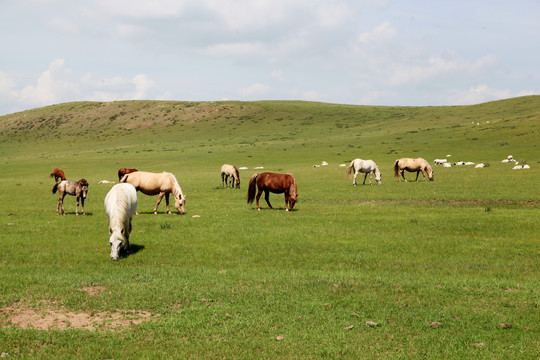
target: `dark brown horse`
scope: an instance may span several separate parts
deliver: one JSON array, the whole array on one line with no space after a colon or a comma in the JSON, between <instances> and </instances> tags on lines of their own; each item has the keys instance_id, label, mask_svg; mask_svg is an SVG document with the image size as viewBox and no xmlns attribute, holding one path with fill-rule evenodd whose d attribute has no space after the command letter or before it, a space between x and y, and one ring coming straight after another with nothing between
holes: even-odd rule
<instances>
[{"instance_id":1,"label":"dark brown horse","mask_svg":"<svg viewBox=\"0 0 540 360\"><path fill-rule=\"evenodd\" d=\"M62 181L66 180L66 178L64 173L62 169L56 168L55 168L53 172L50 175L50 177L54 177L56 183L58 183L58 179L60 179Z\"/></svg>"},{"instance_id":2,"label":"dark brown horse","mask_svg":"<svg viewBox=\"0 0 540 360\"><path fill-rule=\"evenodd\" d=\"M53 187L52 192L54 194L58 191L60 195L58 202L56 212L58 216L60 207L63 215L65 215L63 204L63 200L66 194L76 196L76 215L78 215L79 199L81 199L82 209L82 214L85 215L84 205L84 201L87 195L88 189L88 184L87 180L83 178L76 182L73 182L65 180L55 184Z\"/></svg>"},{"instance_id":3,"label":"dark brown horse","mask_svg":"<svg viewBox=\"0 0 540 360\"><path fill-rule=\"evenodd\" d=\"M131 169L126 168L122 168L118 170L118 177L119 181L121 180L124 175L138 171L138 170L133 168Z\"/></svg>"},{"instance_id":4,"label":"dark brown horse","mask_svg":"<svg viewBox=\"0 0 540 360\"><path fill-rule=\"evenodd\" d=\"M260 174L254 174L249 181L248 196L247 200L248 204L251 204L255 198L255 191L257 185L258 189L258 192L256 196L256 201L257 209L260 210L259 204L259 200L263 191L265 192L265 199L271 210L272 207L269 201L269 192L276 193L284 193L285 199L285 210L287 211L292 210L297 200L297 187L295 179L292 174L282 174L265 172Z\"/></svg>"}]
</instances>

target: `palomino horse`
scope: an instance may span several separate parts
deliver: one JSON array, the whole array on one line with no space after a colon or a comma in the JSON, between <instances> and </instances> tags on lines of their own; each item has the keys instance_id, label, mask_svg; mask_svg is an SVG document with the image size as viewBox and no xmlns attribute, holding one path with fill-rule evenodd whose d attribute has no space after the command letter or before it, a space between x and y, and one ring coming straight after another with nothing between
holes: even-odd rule
<instances>
[{"instance_id":1,"label":"palomino horse","mask_svg":"<svg viewBox=\"0 0 540 360\"><path fill-rule=\"evenodd\" d=\"M408 158L402 158L395 161L394 168L395 176L399 177L398 178L398 182L400 182L400 175L406 183L407 181L404 176L404 170L407 170L409 172L417 172L416 181L418 181L418 177L420 172L422 172L425 183L425 177L427 172L429 180L432 181L434 180L434 173L430 165L425 159L421 158L414 159Z\"/></svg>"},{"instance_id":2,"label":"palomino horse","mask_svg":"<svg viewBox=\"0 0 540 360\"><path fill-rule=\"evenodd\" d=\"M157 202L154 209L154 214L157 214L157 209L164 195L165 196L167 213L171 214L169 206L169 194L173 194L175 201L175 208L178 210L179 214L185 214L185 197L174 175L168 172L156 173L140 171L137 171L126 175L120 180L123 183L130 183L139 191L147 195L159 195Z\"/></svg>"},{"instance_id":3,"label":"palomino horse","mask_svg":"<svg viewBox=\"0 0 540 360\"><path fill-rule=\"evenodd\" d=\"M122 168L118 170L118 177L119 181L121 180L124 175L137 171L139 170L132 168L134 169Z\"/></svg>"},{"instance_id":4,"label":"palomino horse","mask_svg":"<svg viewBox=\"0 0 540 360\"><path fill-rule=\"evenodd\" d=\"M347 175L351 175L354 170L354 174L353 185L355 186L357 185L356 180L358 173L360 172L365 174L363 184L364 186L368 173L369 175L369 185L372 185L371 178L372 180L372 174L375 174L375 179L380 186L381 182L381 174L377 166L374 161L370 160L354 159L347 168Z\"/></svg>"},{"instance_id":5,"label":"palomino horse","mask_svg":"<svg viewBox=\"0 0 540 360\"><path fill-rule=\"evenodd\" d=\"M276 193L284 193L285 199L285 210L287 211L292 210L297 200L297 187L295 179L292 174L282 174L265 172L260 174L254 174L251 178L249 182L248 196L247 200L248 204L251 204L255 198L255 193L256 185L258 188L258 192L256 196L256 201L257 209L260 210L259 204L259 200L263 191L265 192L265 199L270 209L273 209L269 201L269 192Z\"/></svg>"},{"instance_id":6,"label":"palomino horse","mask_svg":"<svg viewBox=\"0 0 540 360\"><path fill-rule=\"evenodd\" d=\"M58 181L59 178L62 181L66 180L65 174L64 173L62 169L56 168L55 168L53 172L50 175L50 177L54 177L56 184Z\"/></svg>"},{"instance_id":7,"label":"palomino horse","mask_svg":"<svg viewBox=\"0 0 540 360\"><path fill-rule=\"evenodd\" d=\"M106 196L104 201L104 205L108 220L109 226L109 240L111 251L111 260L118 260L122 245L123 245L128 255L131 251L129 242L129 238L132 227L131 221L137 210L137 196L136 189L130 184L122 183L113 186Z\"/></svg>"},{"instance_id":8,"label":"palomino horse","mask_svg":"<svg viewBox=\"0 0 540 360\"><path fill-rule=\"evenodd\" d=\"M64 197L68 194L76 197L76 215L78 215L79 199L81 200L82 208L82 214L85 215L84 205L84 201L87 195L89 185L86 179L83 178L76 182L72 182L67 180L61 181L60 183L56 183L53 187L52 192L54 194L58 191L60 195L58 202L56 212L58 216L60 207L63 215L65 215L63 204Z\"/></svg>"},{"instance_id":9,"label":"palomino horse","mask_svg":"<svg viewBox=\"0 0 540 360\"><path fill-rule=\"evenodd\" d=\"M238 169L235 166L227 164L224 164L221 168L222 187L226 187L229 188L235 184L237 189L240 189L240 178ZM228 180L230 176L230 186Z\"/></svg>"}]
</instances>

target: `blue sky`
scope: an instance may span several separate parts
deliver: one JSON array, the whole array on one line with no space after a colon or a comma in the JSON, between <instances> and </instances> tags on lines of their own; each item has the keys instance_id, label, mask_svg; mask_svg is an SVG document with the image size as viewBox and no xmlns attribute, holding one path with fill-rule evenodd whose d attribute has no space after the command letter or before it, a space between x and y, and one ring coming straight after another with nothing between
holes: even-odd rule
<instances>
[{"instance_id":1,"label":"blue sky","mask_svg":"<svg viewBox=\"0 0 540 360\"><path fill-rule=\"evenodd\" d=\"M80 100L103 101L144 99L214 101L221 100L301 100L370 105L462 105L540 93L540 0L490 1L478 0L426 1L356 0L97 0L0 0L0 115L47 105Z\"/></svg>"}]
</instances>

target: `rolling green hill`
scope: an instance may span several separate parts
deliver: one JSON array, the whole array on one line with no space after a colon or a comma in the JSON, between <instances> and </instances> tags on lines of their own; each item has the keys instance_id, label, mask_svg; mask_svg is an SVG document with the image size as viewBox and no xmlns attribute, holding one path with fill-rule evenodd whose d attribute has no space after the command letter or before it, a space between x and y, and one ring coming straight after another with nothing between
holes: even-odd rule
<instances>
[{"instance_id":1,"label":"rolling green hill","mask_svg":"<svg viewBox=\"0 0 540 360\"><path fill-rule=\"evenodd\" d=\"M389 162L403 156L431 159L451 154L453 160L495 162L511 154L518 159L537 162L539 158L540 96L530 96L470 106L435 107L394 107L358 106L290 101L229 102L125 101L108 103L82 102L61 104L17 113L0 117L0 152L2 156L29 155L40 149L47 154L49 148L57 152L135 151L144 152L164 150L197 156L209 155L234 159L237 163L259 158L266 158L268 153L277 151L294 163L327 161L342 162L354 157L371 158L379 162Z\"/></svg>"}]
</instances>

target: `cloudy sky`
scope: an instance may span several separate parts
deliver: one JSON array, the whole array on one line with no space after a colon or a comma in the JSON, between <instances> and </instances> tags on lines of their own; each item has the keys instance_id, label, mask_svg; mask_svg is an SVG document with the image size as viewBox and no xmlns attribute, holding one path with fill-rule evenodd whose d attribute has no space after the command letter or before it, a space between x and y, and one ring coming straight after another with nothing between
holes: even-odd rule
<instances>
[{"instance_id":1,"label":"cloudy sky","mask_svg":"<svg viewBox=\"0 0 540 360\"><path fill-rule=\"evenodd\" d=\"M185 100L303 100L350 104L383 105L449 105L470 104L530 94L540 94L540 0L408 0L75 0L0 0L0 115L52 104L82 100L105 101L140 99Z\"/></svg>"}]
</instances>

